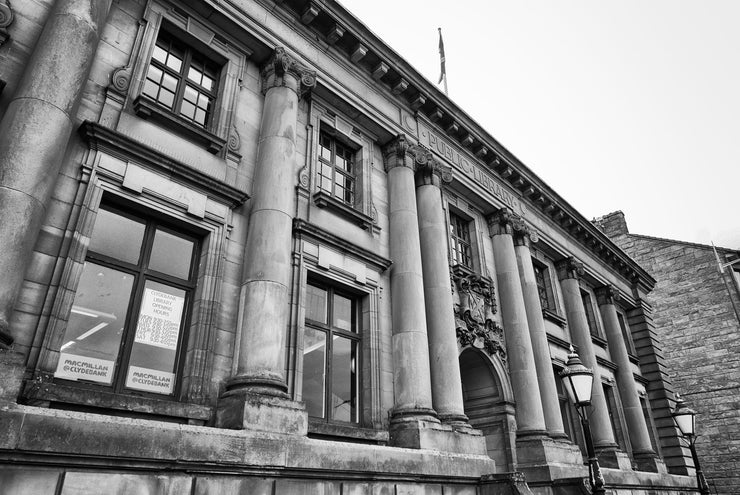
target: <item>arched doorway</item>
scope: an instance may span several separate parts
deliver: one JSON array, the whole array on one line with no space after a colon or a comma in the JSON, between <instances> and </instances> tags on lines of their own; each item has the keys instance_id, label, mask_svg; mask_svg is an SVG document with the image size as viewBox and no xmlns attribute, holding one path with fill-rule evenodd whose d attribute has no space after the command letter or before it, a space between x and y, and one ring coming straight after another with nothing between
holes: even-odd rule
<instances>
[{"instance_id":1,"label":"arched doorway","mask_svg":"<svg viewBox=\"0 0 740 495\"><path fill-rule=\"evenodd\" d=\"M509 472L514 470L515 461L515 425L514 410L511 398L510 387L503 386L500 378L503 365L499 373L490 358L480 351L472 348L467 348L459 355L465 412L474 428L481 430L485 437L488 455L496 462L496 472Z\"/></svg>"}]
</instances>

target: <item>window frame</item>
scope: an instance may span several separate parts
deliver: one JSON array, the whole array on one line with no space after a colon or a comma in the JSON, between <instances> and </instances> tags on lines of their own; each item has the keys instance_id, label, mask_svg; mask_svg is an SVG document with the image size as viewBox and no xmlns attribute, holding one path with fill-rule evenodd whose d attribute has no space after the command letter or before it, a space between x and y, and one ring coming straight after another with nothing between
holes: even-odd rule
<instances>
[{"instance_id":1,"label":"window frame","mask_svg":"<svg viewBox=\"0 0 740 495\"><path fill-rule=\"evenodd\" d=\"M452 266L459 266L472 271L475 270L475 262L474 237L472 233L475 232L473 221L458 213L452 209L448 210L448 225L449 253L450 261ZM468 234L466 239L462 236L456 234L457 229L459 232L461 226L464 233ZM459 250L454 246L461 245L467 248L467 256L464 250ZM466 264L465 259L466 257L468 261Z\"/></svg>"},{"instance_id":2,"label":"window frame","mask_svg":"<svg viewBox=\"0 0 740 495\"><path fill-rule=\"evenodd\" d=\"M603 391L606 407L615 441L621 450L629 453L631 449L627 432L623 419L621 408L621 401L619 397L617 388L611 384L602 381L601 385Z\"/></svg>"},{"instance_id":3,"label":"window frame","mask_svg":"<svg viewBox=\"0 0 740 495\"><path fill-rule=\"evenodd\" d=\"M636 356L636 349L634 343L632 339L631 330L628 321L627 316L625 312L618 308L617 311L617 318L623 340L624 340L626 349L629 355Z\"/></svg>"},{"instance_id":4,"label":"window frame","mask_svg":"<svg viewBox=\"0 0 740 495\"><path fill-rule=\"evenodd\" d=\"M218 93L223 63L214 62L205 54L200 51L191 43L186 42L176 35L171 28L162 27L158 32L153 51L149 60L149 64L144 72L144 83L140 94L149 98L166 109L172 112L176 117L184 119L193 125L199 126L206 130L210 128L219 94ZM147 81L151 81L158 87L158 95L163 86L149 78L152 66L173 78L177 80L176 89L173 93L173 104L169 107L157 98L146 93ZM187 117L182 112L182 104L186 101L185 92L188 85L193 86L195 90L206 95L209 99L209 107L205 121L201 124L193 118ZM202 59L204 68L203 73L208 69L213 70L213 88L209 90L189 77L189 70L193 65L193 59ZM182 51L181 67L178 72L168 64L157 59L155 55L157 48L164 49L168 56L177 48ZM162 48L160 42L167 42L167 49Z\"/></svg>"},{"instance_id":5,"label":"window frame","mask_svg":"<svg viewBox=\"0 0 740 495\"><path fill-rule=\"evenodd\" d=\"M308 319L307 310L303 320L304 330L309 328L323 332L326 336L326 344L324 360L323 408L324 416L314 416L309 414L310 421L340 425L361 426L363 422L363 379L362 375L363 361L363 333L360 316L362 307L361 296L352 291L327 281L317 279L312 277L306 281L306 294L310 286L326 291L327 297L326 317L328 324ZM355 369L351 392L355 399L353 419L347 421L336 419L332 413L332 405L331 396L333 385L333 374L334 366L333 359L334 335L347 339L355 345ZM331 323L334 315L334 298L335 294L349 299L351 304L351 315L353 331L333 327ZM303 401L306 402L304 381L301 388ZM306 376L305 364L303 368L303 381Z\"/></svg>"},{"instance_id":6,"label":"window frame","mask_svg":"<svg viewBox=\"0 0 740 495\"><path fill-rule=\"evenodd\" d=\"M580 289L580 293L583 306L591 336L601 340L603 340L603 336L598 316L598 312L595 308L594 304L595 298L590 290L581 286Z\"/></svg>"},{"instance_id":7,"label":"window frame","mask_svg":"<svg viewBox=\"0 0 740 495\"><path fill-rule=\"evenodd\" d=\"M132 275L134 278L124 320L124 327L115 361L111 384L74 380L53 376L54 382L66 383L76 388L92 390L102 390L119 396L136 397L147 397L160 401L179 401L181 397L186 358L191 328L193 305L198 287L199 263L204 241L202 236L191 230L181 228L161 215L138 208L130 208L112 200L101 202L97 211L104 210L144 224L145 229L140 246L138 263L134 264L100 253L88 249L83 260L83 265L88 262ZM173 369L175 383L171 394L164 394L126 387L126 371L129 369L136 331L136 319L139 314L147 281L152 281L186 291L178 336L178 342ZM193 241L193 248L187 281L165 273L148 268L153 247L155 235L158 230ZM94 228L94 222L91 229L91 235Z\"/></svg>"},{"instance_id":8,"label":"window frame","mask_svg":"<svg viewBox=\"0 0 740 495\"><path fill-rule=\"evenodd\" d=\"M346 139L343 139L340 134L335 131L331 130L326 126L321 126L319 133L316 176L317 178L317 190L325 192L333 199L342 203L352 208L356 208L357 168L358 170L357 157L360 146ZM351 156L350 164L352 169L346 173L336 164L337 150L337 146L339 146L348 152ZM337 185L336 180L337 174L348 180L351 186L350 191L350 201L344 199L336 193L336 189ZM329 177L331 184L331 191L322 187L322 178L326 177L322 172L323 164L331 168L331 177ZM322 143L324 137L330 140L330 159L326 160L322 155L322 150L324 147Z\"/></svg>"},{"instance_id":9,"label":"window frame","mask_svg":"<svg viewBox=\"0 0 740 495\"><path fill-rule=\"evenodd\" d=\"M191 142L203 147L207 152L239 161L238 136L233 132L234 109L247 59L253 53L238 41L225 35L217 34L205 20L201 20L184 6L173 7L169 4L155 0L148 3L143 15L143 33L133 48L131 59L136 61L131 69L128 65L119 69L124 77L130 73L130 84L117 86L117 91L127 98L124 104L140 117L154 121ZM179 40L219 66L218 84L209 125L204 128L180 116L143 94L146 77L159 34L163 31Z\"/></svg>"}]
</instances>

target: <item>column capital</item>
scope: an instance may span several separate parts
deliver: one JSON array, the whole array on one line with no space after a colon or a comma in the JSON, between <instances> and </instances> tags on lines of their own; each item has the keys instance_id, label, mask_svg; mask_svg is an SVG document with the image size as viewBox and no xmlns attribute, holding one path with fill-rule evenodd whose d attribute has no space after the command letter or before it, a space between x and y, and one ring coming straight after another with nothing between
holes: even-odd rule
<instances>
[{"instance_id":1,"label":"column capital","mask_svg":"<svg viewBox=\"0 0 740 495\"><path fill-rule=\"evenodd\" d=\"M557 262L556 269L559 280L572 279L579 280L580 278L585 272L583 263L579 262L575 257L568 257Z\"/></svg>"},{"instance_id":2,"label":"column capital","mask_svg":"<svg viewBox=\"0 0 740 495\"><path fill-rule=\"evenodd\" d=\"M492 236L505 234L512 235L516 232L520 232L527 227L521 217L507 208L502 208L487 217L489 229L489 235Z\"/></svg>"},{"instance_id":3,"label":"column capital","mask_svg":"<svg viewBox=\"0 0 740 495\"><path fill-rule=\"evenodd\" d=\"M514 225L514 232L513 234L515 246L524 246L528 248L533 244L538 242L539 238L537 231L533 228L527 225L523 221Z\"/></svg>"},{"instance_id":4,"label":"column capital","mask_svg":"<svg viewBox=\"0 0 740 495\"><path fill-rule=\"evenodd\" d=\"M294 57L287 53L284 47L276 47L272 55L268 61L263 67L261 72L262 82L262 90L263 94L273 87L287 87L292 89L301 97L316 85L316 72L296 60Z\"/></svg>"},{"instance_id":5,"label":"column capital","mask_svg":"<svg viewBox=\"0 0 740 495\"><path fill-rule=\"evenodd\" d=\"M410 143L407 137L403 134L399 134L391 141L386 144L382 150L384 159L385 171L388 172L394 168L399 167L407 167L414 171L414 162L415 156L413 152L414 145Z\"/></svg>"},{"instance_id":6,"label":"column capital","mask_svg":"<svg viewBox=\"0 0 740 495\"><path fill-rule=\"evenodd\" d=\"M416 186L429 185L440 187L441 182L448 183L452 181L452 171L451 167L445 165L434 158L432 152L428 149L420 145L414 146L413 152L415 156L414 161L416 173Z\"/></svg>"},{"instance_id":7,"label":"column capital","mask_svg":"<svg viewBox=\"0 0 740 495\"><path fill-rule=\"evenodd\" d=\"M601 306L609 304L614 304L618 301L620 296L618 290L614 286L610 284L606 284L606 285L596 288L594 292L596 296L598 306Z\"/></svg>"}]
</instances>

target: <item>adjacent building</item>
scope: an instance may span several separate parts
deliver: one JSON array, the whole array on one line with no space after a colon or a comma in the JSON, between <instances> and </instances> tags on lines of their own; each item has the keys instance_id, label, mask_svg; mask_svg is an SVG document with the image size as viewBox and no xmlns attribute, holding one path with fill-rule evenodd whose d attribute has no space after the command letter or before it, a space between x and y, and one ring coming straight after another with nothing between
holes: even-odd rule
<instances>
[{"instance_id":1,"label":"adjacent building","mask_svg":"<svg viewBox=\"0 0 740 495\"><path fill-rule=\"evenodd\" d=\"M740 492L740 477L733 466L740 458L740 251L630 233L623 212L617 211L595 220L596 224L622 249L656 278L656 285L650 296L654 307L653 319L674 388L697 413L698 437L696 445L702 468L713 492L729 495Z\"/></svg>"},{"instance_id":2,"label":"adjacent building","mask_svg":"<svg viewBox=\"0 0 740 495\"><path fill-rule=\"evenodd\" d=\"M332 0L41 0L30 2L0 0L0 321L0 389L0 492L11 494L131 493L422 494L584 493L588 471L582 452L583 432L557 378L574 346L595 377L590 415L595 447L611 494L693 494L693 467L670 416L674 397L649 297L656 280L350 13Z\"/></svg>"}]
</instances>

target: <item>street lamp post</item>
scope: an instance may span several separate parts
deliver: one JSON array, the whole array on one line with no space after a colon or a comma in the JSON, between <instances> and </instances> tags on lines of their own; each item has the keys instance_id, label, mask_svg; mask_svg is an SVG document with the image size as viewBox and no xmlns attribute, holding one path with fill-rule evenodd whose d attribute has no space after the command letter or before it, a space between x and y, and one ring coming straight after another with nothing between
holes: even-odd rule
<instances>
[{"instance_id":1,"label":"street lamp post","mask_svg":"<svg viewBox=\"0 0 740 495\"><path fill-rule=\"evenodd\" d=\"M695 447L695 443L697 435L695 434L696 418L696 411L688 407L680 396L676 393L676 407L672 413L672 415L683 437L687 439L695 468L698 486L699 490L702 495L709 495L710 493L708 485L700 466Z\"/></svg>"},{"instance_id":2,"label":"street lamp post","mask_svg":"<svg viewBox=\"0 0 740 495\"><path fill-rule=\"evenodd\" d=\"M586 407L590 406L593 386L593 371L583 365L578 355L571 345L566 367L560 374L564 387L580 418L583 430L588 458L589 470L589 479L593 494L605 494L604 481L594 447Z\"/></svg>"}]
</instances>

